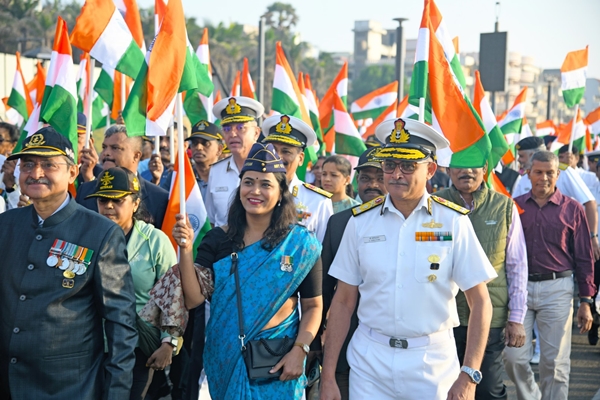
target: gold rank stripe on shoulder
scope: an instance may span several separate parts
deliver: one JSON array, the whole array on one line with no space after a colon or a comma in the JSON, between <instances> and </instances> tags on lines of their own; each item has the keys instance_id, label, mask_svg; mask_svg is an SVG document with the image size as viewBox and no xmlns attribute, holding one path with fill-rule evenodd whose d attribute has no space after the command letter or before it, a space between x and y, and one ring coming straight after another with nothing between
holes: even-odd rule
<instances>
[{"instance_id":1,"label":"gold rank stripe on shoulder","mask_svg":"<svg viewBox=\"0 0 600 400\"><path fill-rule=\"evenodd\" d=\"M367 211L374 209L378 206L382 204L383 204L385 198L384 196L380 196L376 198L360 205L352 208L352 210L353 216L357 216Z\"/></svg>"},{"instance_id":2,"label":"gold rank stripe on shoulder","mask_svg":"<svg viewBox=\"0 0 600 400\"><path fill-rule=\"evenodd\" d=\"M311 184L305 183L303 183L304 186L309 189L324 196L328 198L330 198L334 195L333 194L315 186Z\"/></svg>"},{"instance_id":3,"label":"gold rank stripe on shoulder","mask_svg":"<svg viewBox=\"0 0 600 400\"><path fill-rule=\"evenodd\" d=\"M430 196L431 199L437 203L442 205L455 211L461 214L466 215L470 213L470 210L469 210L454 203L445 199L435 196Z\"/></svg>"},{"instance_id":4,"label":"gold rank stripe on shoulder","mask_svg":"<svg viewBox=\"0 0 600 400\"><path fill-rule=\"evenodd\" d=\"M569 167L568 164L563 163L559 163L559 169L562 171L566 170Z\"/></svg>"}]
</instances>

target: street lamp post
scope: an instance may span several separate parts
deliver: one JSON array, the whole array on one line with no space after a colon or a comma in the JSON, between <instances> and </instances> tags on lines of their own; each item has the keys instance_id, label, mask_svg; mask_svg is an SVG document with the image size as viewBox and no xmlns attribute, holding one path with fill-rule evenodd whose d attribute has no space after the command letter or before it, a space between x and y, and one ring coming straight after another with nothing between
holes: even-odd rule
<instances>
[{"instance_id":1,"label":"street lamp post","mask_svg":"<svg viewBox=\"0 0 600 400\"><path fill-rule=\"evenodd\" d=\"M409 20L406 18L395 18L394 20L398 22L399 25L396 29L396 35L397 33L396 42L396 78L398 82L398 89L397 97L398 104L404 96L404 61L405 55L404 46L403 29L402 25L404 21Z\"/></svg>"},{"instance_id":2,"label":"street lamp post","mask_svg":"<svg viewBox=\"0 0 600 400\"><path fill-rule=\"evenodd\" d=\"M259 32L258 55L258 86L257 90L258 100L261 104L264 104L264 81L265 59L265 28L266 22L265 17L266 16L262 15L259 20ZM262 120L262 116L260 116L261 122Z\"/></svg>"}]
</instances>

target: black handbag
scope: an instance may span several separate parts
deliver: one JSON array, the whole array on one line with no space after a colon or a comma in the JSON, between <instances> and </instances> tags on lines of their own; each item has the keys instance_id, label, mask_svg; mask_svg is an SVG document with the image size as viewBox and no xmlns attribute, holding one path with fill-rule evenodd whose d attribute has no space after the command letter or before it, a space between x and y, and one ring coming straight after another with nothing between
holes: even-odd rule
<instances>
[{"instance_id":1,"label":"black handbag","mask_svg":"<svg viewBox=\"0 0 600 400\"><path fill-rule=\"evenodd\" d=\"M274 373L269 372L293 347L294 343L293 339L288 337L273 339L262 339L249 341L245 344L244 324L242 311L241 292L239 281L238 266L238 256L235 252L231 254L232 268L235 277L239 331L239 338L241 342L241 350L245 363L249 379L272 379L281 377L283 368Z\"/></svg>"}]
</instances>

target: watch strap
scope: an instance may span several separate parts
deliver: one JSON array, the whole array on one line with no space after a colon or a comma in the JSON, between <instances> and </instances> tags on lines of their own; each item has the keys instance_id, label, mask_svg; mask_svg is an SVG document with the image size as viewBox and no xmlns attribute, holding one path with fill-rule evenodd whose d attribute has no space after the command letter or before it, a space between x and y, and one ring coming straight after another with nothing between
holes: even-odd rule
<instances>
[{"instance_id":1,"label":"watch strap","mask_svg":"<svg viewBox=\"0 0 600 400\"><path fill-rule=\"evenodd\" d=\"M308 355L308 354L310 350L310 347L306 344L300 342L296 342L295 344L294 342L294 346L298 346L299 347ZM308 348L309 350L308 352L307 350Z\"/></svg>"},{"instance_id":2,"label":"watch strap","mask_svg":"<svg viewBox=\"0 0 600 400\"><path fill-rule=\"evenodd\" d=\"M591 298L580 298L580 302L583 303L587 303L591 305L595 304L594 303L594 300Z\"/></svg>"}]
</instances>

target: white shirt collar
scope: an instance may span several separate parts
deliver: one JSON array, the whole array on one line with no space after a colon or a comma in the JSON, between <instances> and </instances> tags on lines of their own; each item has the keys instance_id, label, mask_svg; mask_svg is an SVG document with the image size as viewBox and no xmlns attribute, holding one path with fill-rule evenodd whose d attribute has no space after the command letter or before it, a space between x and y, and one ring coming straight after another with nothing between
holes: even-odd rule
<instances>
[{"instance_id":1,"label":"white shirt collar","mask_svg":"<svg viewBox=\"0 0 600 400\"><path fill-rule=\"evenodd\" d=\"M394 205L392 201L389 192L385 198L384 204L381 211L382 215L387 210L396 214L405 219L403 215ZM430 195L426 190L424 194L417 205L410 215L411 215L425 207L425 211L429 213L430 199Z\"/></svg>"}]
</instances>

